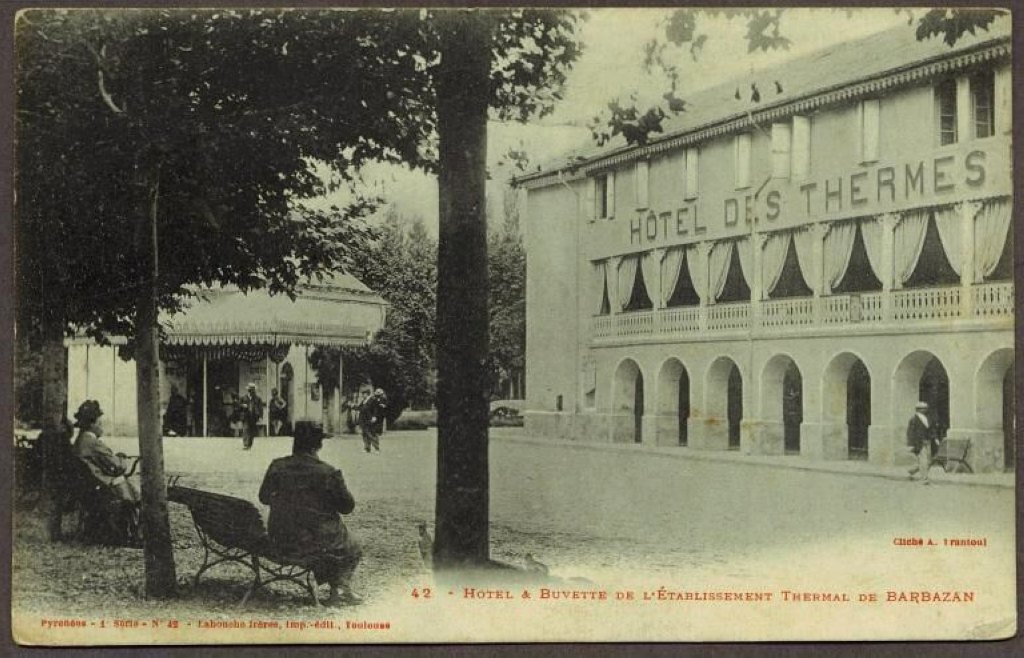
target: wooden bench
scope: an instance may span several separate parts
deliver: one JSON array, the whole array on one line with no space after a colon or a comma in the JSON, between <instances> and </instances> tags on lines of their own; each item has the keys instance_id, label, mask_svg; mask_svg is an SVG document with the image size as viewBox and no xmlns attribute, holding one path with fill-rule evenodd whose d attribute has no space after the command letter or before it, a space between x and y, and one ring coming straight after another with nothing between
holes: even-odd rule
<instances>
[{"instance_id":1,"label":"wooden bench","mask_svg":"<svg viewBox=\"0 0 1024 658\"><path fill-rule=\"evenodd\" d=\"M941 442L939 447L931 462L931 466L938 465L942 466L945 472L960 472L973 473L973 469L967 461L968 454L971 446L970 438L960 439L946 439Z\"/></svg>"},{"instance_id":2,"label":"wooden bench","mask_svg":"<svg viewBox=\"0 0 1024 658\"><path fill-rule=\"evenodd\" d=\"M182 486L173 485L168 488L168 500L188 506L204 552L203 562L194 578L194 586L198 585L200 577L207 570L219 564L231 562L245 566L253 573L253 579L241 601L243 607L255 591L273 582L286 581L300 586L310 594L316 606L320 603L317 592L318 583L313 573L313 559L286 556L276 550L267 533L258 509L250 502L243 499Z\"/></svg>"}]
</instances>

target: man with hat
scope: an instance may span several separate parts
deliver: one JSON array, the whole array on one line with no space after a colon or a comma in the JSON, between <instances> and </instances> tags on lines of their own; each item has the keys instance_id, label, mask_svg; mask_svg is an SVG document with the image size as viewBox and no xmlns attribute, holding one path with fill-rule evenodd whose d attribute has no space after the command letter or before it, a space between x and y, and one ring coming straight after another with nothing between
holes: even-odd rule
<instances>
[{"instance_id":1,"label":"man with hat","mask_svg":"<svg viewBox=\"0 0 1024 658\"><path fill-rule=\"evenodd\" d=\"M322 461L317 456L325 436L320 427L308 421L295 422L292 456L274 459L267 470L259 491L259 500L269 506L268 533L277 548L284 554L312 560L314 574L318 582L328 582L330 590L329 604L357 604L362 601L351 589L351 578L361 558L361 549L342 521L341 515L351 513L355 505L354 498L347 488L341 471Z\"/></svg>"},{"instance_id":2,"label":"man with hat","mask_svg":"<svg viewBox=\"0 0 1024 658\"><path fill-rule=\"evenodd\" d=\"M906 433L906 438L908 447L917 459L917 463L908 473L912 481L920 471L924 484L930 484L929 471L933 453L935 437L934 424L927 414L929 406L925 401L919 401L916 405L914 414L909 421Z\"/></svg>"},{"instance_id":3,"label":"man with hat","mask_svg":"<svg viewBox=\"0 0 1024 658\"><path fill-rule=\"evenodd\" d=\"M262 400L256 392L256 387L255 383L250 382L247 387L247 393L240 403L240 407L243 426L243 449L247 450L251 449L257 430L258 423L262 419L264 404Z\"/></svg>"}]
</instances>

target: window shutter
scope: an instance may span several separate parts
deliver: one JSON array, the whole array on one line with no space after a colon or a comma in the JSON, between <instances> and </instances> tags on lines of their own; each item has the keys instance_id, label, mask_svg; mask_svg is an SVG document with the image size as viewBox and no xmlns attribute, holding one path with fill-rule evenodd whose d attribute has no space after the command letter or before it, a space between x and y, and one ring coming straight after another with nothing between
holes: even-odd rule
<instances>
[{"instance_id":1,"label":"window shutter","mask_svg":"<svg viewBox=\"0 0 1024 658\"><path fill-rule=\"evenodd\" d=\"M777 123L772 125L771 130L772 158L773 176L777 178L788 178L790 174L791 158L790 154L791 142L791 129L788 123Z\"/></svg>"},{"instance_id":2,"label":"window shutter","mask_svg":"<svg viewBox=\"0 0 1024 658\"><path fill-rule=\"evenodd\" d=\"M606 191L607 209L606 214L609 219L613 218L615 214L615 175L614 171L610 171L607 173L606 186Z\"/></svg>"},{"instance_id":3,"label":"window shutter","mask_svg":"<svg viewBox=\"0 0 1024 658\"><path fill-rule=\"evenodd\" d=\"M645 160L636 162L635 177L635 188L636 207L639 209L646 209L649 205L648 195L649 193L649 162Z\"/></svg>"},{"instance_id":4,"label":"window shutter","mask_svg":"<svg viewBox=\"0 0 1024 658\"><path fill-rule=\"evenodd\" d=\"M585 211L590 221L594 221L597 217L597 210L595 190L596 190L596 181L594 177L589 177L587 181L585 207Z\"/></svg>"},{"instance_id":5,"label":"window shutter","mask_svg":"<svg viewBox=\"0 0 1024 658\"><path fill-rule=\"evenodd\" d=\"M1009 65L998 67L995 72L994 95L996 134L1009 134L1012 130L1012 98L1013 90L1011 80L1011 71Z\"/></svg>"},{"instance_id":6,"label":"window shutter","mask_svg":"<svg viewBox=\"0 0 1024 658\"><path fill-rule=\"evenodd\" d=\"M690 148L686 150L686 178L685 199L696 199L699 193L698 182L699 182L698 173L698 158L699 150L696 148Z\"/></svg>"},{"instance_id":7,"label":"window shutter","mask_svg":"<svg viewBox=\"0 0 1024 658\"><path fill-rule=\"evenodd\" d=\"M810 174L811 147L810 142L810 118L801 116L794 116L792 130L792 177L797 180L805 180Z\"/></svg>"},{"instance_id":8,"label":"window shutter","mask_svg":"<svg viewBox=\"0 0 1024 658\"><path fill-rule=\"evenodd\" d=\"M871 162L879 160L880 101L877 99L866 99L860 105L861 127L861 162Z\"/></svg>"}]
</instances>

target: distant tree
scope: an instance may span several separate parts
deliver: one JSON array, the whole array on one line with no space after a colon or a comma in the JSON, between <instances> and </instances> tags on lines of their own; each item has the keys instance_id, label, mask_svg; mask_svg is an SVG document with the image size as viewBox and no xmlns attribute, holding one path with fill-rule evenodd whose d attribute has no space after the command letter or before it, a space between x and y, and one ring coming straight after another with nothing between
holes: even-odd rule
<instances>
[{"instance_id":1,"label":"distant tree","mask_svg":"<svg viewBox=\"0 0 1024 658\"><path fill-rule=\"evenodd\" d=\"M436 298L437 290L437 243L427 230L422 217L406 217L390 206L386 210L382 224L374 230L374 236L361 251L353 255L349 271L389 302L386 324L373 340L400 356L402 365L394 380L400 390L388 391L393 410L400 412L405 405L398 406L399 401L417 406L432 406L434 402L433 374L436 368L435 349Z\"/></svg>"},{"instance_id":2,"label":"distant tree","mask_svg":"<svg viewBox=\"0 0 1024 658\"><path fill-rule=\"evenodd\" d=\"M660 102L648 107L641 106L634 94L626 101L616 98L609 102L604 111L591 120L590 127L594 138L600 146L621 135L628 145L643 145L663 130L663 123L666 118L686 112L687 102L680 86L680 63L687 57L698 60L709 37L700 27L702 19L715 17L738 18L746 21L747 31L745 37L748 52L788 49L792 41L782 33L780 20L787 10L775 8L687 8L671 11L664 23L664 34L648 42L644 50L644 66L650 72L657 72L664 76L667 87ZM966 34L975 34L980 30L987 30L990 24L1005 11L993 9L943 8L920 11L904 8L895 8L896 13L907 13L908 25L916 25L915 35L919 41L940 35L950 48ZM857 10L849 9L835 9L848 15Z\"/></svg>"},{"instance_id":3,"label":"distant tree","mask_svg":"<svg viewBox=\"0 0 1024 658\"><path fill-rule=\"evenodd\" d=\"M526 255L520 225L520 197L517 190L507 187L503 192L503 220L489 236L488 255L488 272L491 283L490 342L493 383L492 395L503 398L522 398L524 393L522 385L524 380L526 323L525 312L526 266Z\"/></svg>"}]
</instances>

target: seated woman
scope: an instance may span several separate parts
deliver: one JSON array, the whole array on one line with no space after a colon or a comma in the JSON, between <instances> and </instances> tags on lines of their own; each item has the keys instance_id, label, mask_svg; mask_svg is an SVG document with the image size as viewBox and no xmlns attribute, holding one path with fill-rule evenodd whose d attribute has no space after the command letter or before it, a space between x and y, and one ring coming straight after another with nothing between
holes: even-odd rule
<instances>
[{"instance_id":1,"label":"seated woman","mask_svg":"<svg viewBox=\"0 0 1024 658\"><path fill-rule=\"evenodd\" d=\"M85 530L87 538L97 543L127 546L139 546L138 510L139 496L125 476L128 469L127 459L122 454L116 454L99 439L103 432L99 420L103 413L97 400L86 400L75 414L75 425L79 431L73 447L74 453L87 467L92 477L100 486L92 493L82 492L89 498L82 501L86 513Z\"/></svg>"}]
</instances>

